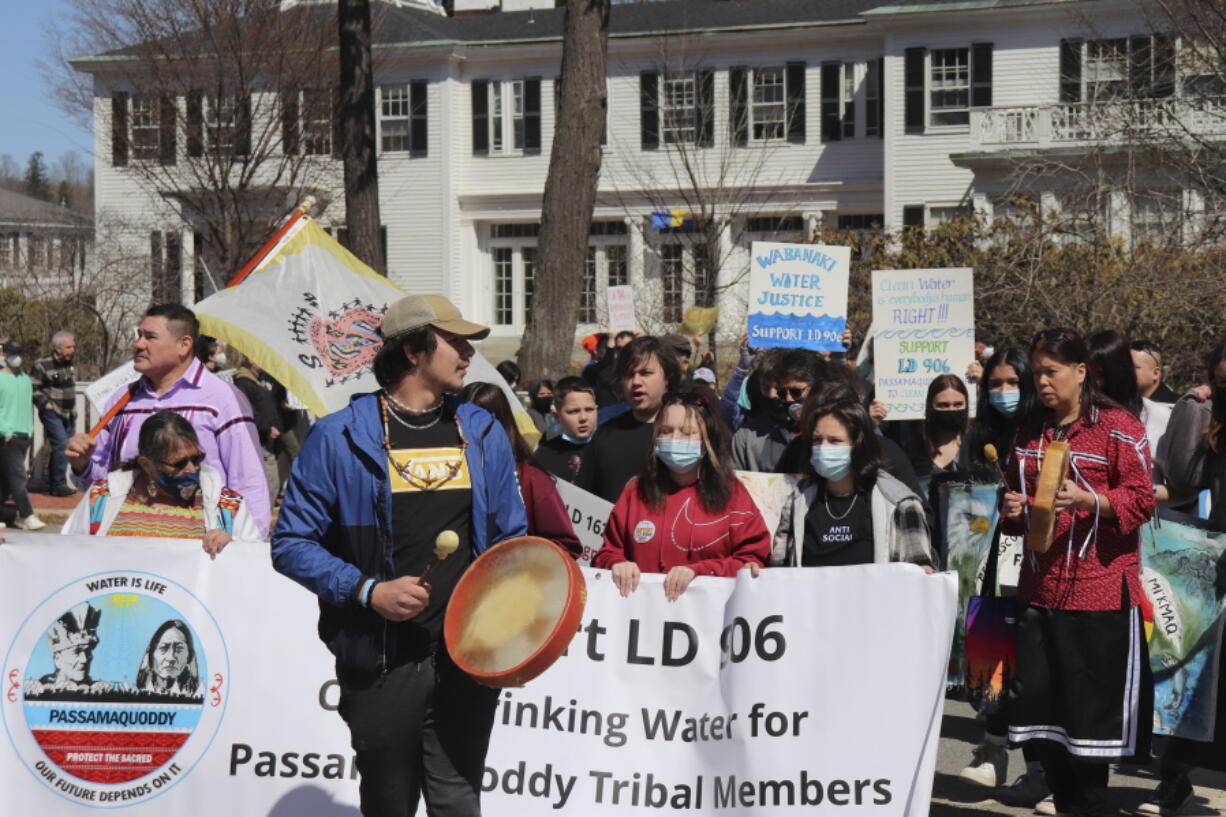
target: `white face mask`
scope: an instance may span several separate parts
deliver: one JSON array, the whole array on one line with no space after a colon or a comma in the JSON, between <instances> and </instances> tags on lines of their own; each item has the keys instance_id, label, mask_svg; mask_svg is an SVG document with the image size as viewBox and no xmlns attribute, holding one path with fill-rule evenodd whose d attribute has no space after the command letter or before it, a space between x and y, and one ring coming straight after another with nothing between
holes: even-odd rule
<instances>
[{"instance_id":1,"label":"white face mask","mask_svg":"<svg viewBox=\"0 0 1226 817\"><path fill-rule=\"evenodd\" d=\"M6 365L13 370L19 369L24 359L19 355L12 355L6 358Z\"/></svg>"},{"instance_id":2,"label":"white face mask","mask_svg":"<svg viewBox=\"0 0 1226 817\"><path fill-rule=\"evenodd\" d=\"M227 357L225 352L219 351L213 355L212 362L219 368L224 368L227 364Z\"/></svg>"}]
</instances>

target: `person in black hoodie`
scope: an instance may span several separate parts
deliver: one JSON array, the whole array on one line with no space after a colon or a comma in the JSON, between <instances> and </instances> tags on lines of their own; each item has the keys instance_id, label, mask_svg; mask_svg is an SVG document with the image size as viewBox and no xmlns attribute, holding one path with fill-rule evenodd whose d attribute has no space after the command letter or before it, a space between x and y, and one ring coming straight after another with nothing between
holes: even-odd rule
<instances>
[{"instance_id":1,"label":"person in black hoodie","mask_svg":"<svg viewBox=\"0 0 1226 817\"><path fill-rule=\"evenodd\" d=\"M652 425L661 406L665 394L676 390L682 376L681 368L672 350L654 336L642 336L628 343L618 355L615 376L631 409L607 421L599 427L583 459L577 482L580 487L611 502L616 502L629 480L640 472L647 457L653 456Z\"/></svg>"}]
</instances>

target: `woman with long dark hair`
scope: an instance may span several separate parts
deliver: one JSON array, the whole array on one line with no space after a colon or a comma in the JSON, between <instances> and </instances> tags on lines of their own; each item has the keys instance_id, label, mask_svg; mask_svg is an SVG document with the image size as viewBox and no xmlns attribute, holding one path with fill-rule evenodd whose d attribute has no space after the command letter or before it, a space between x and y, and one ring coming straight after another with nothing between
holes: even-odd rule
<instances>
[{"instance_id":1,"label":"woman with long dark hair","mask_svg":"<svg viewBox=\"0 0 1226 817\"><path fill-rule=\"evenodd\" d=\"M801 411L797 437L808 442L810 455L805 467L805 476L793 490L783 508L773 543L770 564L789 566L829 566L899 561L915 563L931 573L935 564L924 506L913 490L887 472L887 464L867 410L841 382L810 395Z\"/></svg>"},{"instance_id":2,"label":"woman with long dark hair","mask_svg":"<svg viewBox=\"0 0 1226 817\"><path fill-rule=\"evenodd\" d=\"M970 427L969 414L969 393L962 378L953 374L941 374L931 381L926 395L924 420L918 423L920 432L911 442L911 460L916 473L925 487L932 474L943 471L966 470L967 457L963 449L963 442Z\"/></svg>"},{"instance_id":3,"label":"woman with long dark hair","mask_svg":"<svg viewBox=\"0 0 1226 817\"><path fill-rule=\"evenodd\" d=\"M1025 350L1015 347L1004 347L995 351L983 365L979 385L976 417L966 445L972 471L991 473L1006 468L1013 455L1015 437L1022 421L1033 413L1037 399L1029 358ZM993 710L986 710L985 738L974 750L970 764L959 772L959 779L981 786L999 787L1004 785L1008 769L1008 719L1003 702ZM1049 792L1037 751L1033 745L1023 745L1026 769L1012 784L995 795L996 799L1009 805L1032 807L1048 796ZM985 453L989 445L994 448L995 460ZM993 578L985 576L985 584Z\"/></svg>"},{"instance_id":4,"label":"woman with long dark hair","mask_svg":"<svg viewBox=\"0 0 1226 817\"><path fill-rule=\"evenodd\" d=\"M474 382L463 387L458 396L461 401L471 403L493 415L507 433L516 462L520 490L527 515L529 535L542 537L555 542L577 558L582 555L583 547L575 533L568 513L558 493L554 479L538 461L532 449L517 428L512 410L500 386L483 382Z\"/></svg>"},{"instance_id":5,"label":"woman with long dark hair","mask_svg":"<svg viewBox=\"0 0 1226 817\"><path fill-rule=\"evenodd\" d=\"M984 365L977 397L977 409L969 440L968 457L974 470L992 469L993 463L985 454L985 446L991 444L995 450L999 466L1003 467L1012 453L1015 436L1022 419L1030 415L1037 400L1029 359L1025 351L1016 347L1005 347L995 351Z\"/></svg>"},{"instance_id":6,"label":"woman with long dark hair","mask_svg":"<svg viewBox=\"0 0 1226 817\"><path fill-rule=\"evenodd\" d=\"M693 393L666 394L653 428L653 452L638 477L629 482L614 507L604 531L604 544L593 559L593 566L612 570L614 582L624 596L637 588L641 572L666 572L664 587L667 598L676 600L697 575L732 577L743 567L764 565L770 551L770 535L750 495L731 471L727 432L721 419L701 397Z\"/></svg>"},{"instance_id":7,"label":"woman with long dark hair","mask_svg":"<svg viewBox=\"0 0 1226 817\"><path fill-rule=\"evenodd\" d=\"M1026 551L1017 592L1023 607L1018 619L1016 676L1009 705L1011 741L1036 744L1057 813L1088 815L1104 814L1110 761L1148 758L1152 718L1152 685L1139 608L1143 594L1140 578L1139 529L1155 512L1150 460L1143 426L1135 416L1099 391L1090 372L1091 356L1082 338L1070 329L1052 329L1038 333L1031 344L1030 355L1039 402L1018 431L1014 460L1006 470L1007 490L1003 498L1004 533L1024 534L1036 513L1031 507L1048 447L1057 440L1068 445L1070 463L1067 478L1060 484L1052 509L1056 519L1049 549Z\"/></svg>"}]
</instances>

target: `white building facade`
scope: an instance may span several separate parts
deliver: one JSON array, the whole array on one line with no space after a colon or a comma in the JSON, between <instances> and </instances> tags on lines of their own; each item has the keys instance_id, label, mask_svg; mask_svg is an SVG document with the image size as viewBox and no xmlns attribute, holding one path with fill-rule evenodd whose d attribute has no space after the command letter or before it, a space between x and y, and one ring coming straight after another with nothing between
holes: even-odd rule
<instances>
[{"instance_id":1,"label":"white building facade","mask_svg":"<svg viewBox=\"0 0 1226 817\"><path fill-rule=\"evenodd\" d=\"M646 329L671 327L697 299L694 247L651 213L693 213L696 197L728 220L720 239L721 331L728 337L742 332L749 241L803 237L819 226L852 229L934 224L969 212L1000 213L1015 182L1016 157L1074 153L1096 140L1090 123L1111 89L1146 70L1157 96L1176 99L1194 80L1162 58L1180 47L1176 38L1152 35L1154 10L1131 3L996 1L886 5L879 0L675 0L614 6L609 40L607 128L589 254L579 332L595 331L605 320L603 290L607 285L632 284ZM380 8L375 47L380 199L389 276L409 291L444 293L472 319L492 325L491 354L512 355L530 319L540 210L554 128L562 10L547 9L454 16L400 6ZM151 270L175 270L185 304L209 289L192 260L195 229L168 193L137 182L131 167L114 164L115 96L125 90L104 57L78 64L95 75L97 216L142 219L163 236L150 244ZM324 155L324 182L332 202L318 218L324 226L344 226L340 162ZM1123 225L1145 210L1144 203L1112 199L1113 216ZM1059 202L1059 180L1032 194L1045 205ZM135 116L127 112L128 144L136 145ZM191 139L186 133L173 147L182 151Z\"/></svg>"}]
</instances>

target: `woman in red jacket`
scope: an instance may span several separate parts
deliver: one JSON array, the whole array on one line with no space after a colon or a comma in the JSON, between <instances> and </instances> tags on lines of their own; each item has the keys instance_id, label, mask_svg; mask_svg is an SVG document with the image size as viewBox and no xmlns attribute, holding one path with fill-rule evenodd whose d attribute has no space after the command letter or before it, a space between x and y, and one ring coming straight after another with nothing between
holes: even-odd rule
<instances>
[{"instance_id":1,"label":"woman in red jacket","mask_svg":"<svg viewBox=\"0 0 1226 817\"><path fill-rule=\"evenodd\" d=\"M1125 759L1147 760L1152 723L1152 685L1139 607L1143 592L1140 577L1139 530L1155 511L1150 459L1144 428L1136 417L1099 393L1087 371L1090 355L1082 339L1071 330L1053 329L1036 334L1030 351L1039 404L1018 430L1013 458L1006 470L1008 488L1003 500L1006 533L1025 533L1045 451L1055 439L1069 445L1071 465L1053 505L1057 514L1051 548L1043 553L1026 551L1017 595L1025 606L1018 619L1015 695L1010 704L1010 738L1014 743L1031 742L1038 748L1057 814L1098 815L1105 812L1109 762Z\"/></svg>"},{"instance_id":2,"label":"woman in red jacket","mask_svg":"<svg viewBox=\"0 0 1226 817\"><path fill-rule=\"evenodd\" d=\"M459 394L460 399L488 411L507 432L516 461L521 495L525 505L528 535L549 539L565 549L576 559L583 554L583 547L573 529L569 514L557 491L554 479L537 461L531 447L519 432L510 406L500 387L489 383L475 382L464 387Z\"/></svg>"},{"instance_id":3,"label":"woman in red jacket","mask_svg":"<svg viewBox=\"0 0 1226 817\"><path fill-rule=\"evenodd\" d=\"M604 531L604 543L593 560L594 567L612 569L613 579L624 597L637 588L641 572L666 573L665 596L674 601L697 575L732 577L745 565L764 565L770 552L770 537L764 522L749 494L731 472L728 437L723 425L697 393L667 394L653 427L653 455L636 478L627 485L616 503Z\"/></svg>"}]
</instances>

